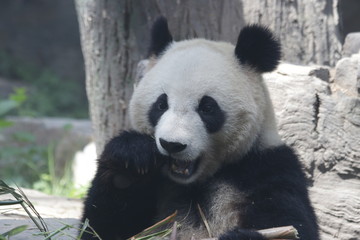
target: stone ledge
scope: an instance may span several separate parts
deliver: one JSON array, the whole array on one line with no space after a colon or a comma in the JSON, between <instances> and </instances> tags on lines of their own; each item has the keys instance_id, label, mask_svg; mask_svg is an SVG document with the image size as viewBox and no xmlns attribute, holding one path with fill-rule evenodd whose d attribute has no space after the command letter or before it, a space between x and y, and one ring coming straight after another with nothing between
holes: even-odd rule
<instances>
[{"instance_id":1,"label":"stone ledge","mask_svg":"<svg viewBox=\"0 0 360 240\"><path fill-rule=\"evenodd\" d=\"M76 227L79 224L82 210L82 200L76 199L72 199L61 197L48 195L34 190L24 189L25 194L35 207L46 223L51 233L67 225ZM12 206L0 206L0 234L1 234L15 227L23 225L28 225L29 227L23 232L17 235L11 237L11 240L21 240L25 239L40 240L45 238L39 234L40 232L38 229L28 216L21 206L17 205ZM71 229L64 230L63 233L72 236L76 236L77 232L76 228L69 228ZM54 239L60 240L70 239L70 236L62 236L59 233ZM14 199L9 195L1 195L0 200L9 199Z\"/></svg>"}]
</instances>

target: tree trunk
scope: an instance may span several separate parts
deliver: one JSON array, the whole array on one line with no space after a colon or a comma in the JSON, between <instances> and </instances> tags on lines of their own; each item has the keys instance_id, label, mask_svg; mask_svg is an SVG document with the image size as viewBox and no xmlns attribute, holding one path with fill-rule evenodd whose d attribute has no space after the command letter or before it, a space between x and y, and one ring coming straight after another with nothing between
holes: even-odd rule
<instances>
[{"instance_id":1,"label":"tree trunk","mask_svg":"<svg viewBox=\"0 0 360 240\"><path fill-rule=\"evenodd\" d=\"M134 66L132 59L137 57L136 53L130 53L131 49L131 45L129 23L130 16L129 5L129 1L78 0L76 0L76 6L80 28L82 48L85 62L86 80L86 87L90 110L90 114L93 127L93 133L97 148L97 153L101 152L105 142L112 136L121 129L127 126L128 122L126 117L127 103L130 95L132 91L130 85L132 70Z\"/></svg>"},{"instance_id":2,"label":"tree trunk","mask_svg":"<svg viewBox=\"0 0 360 240\"><path fill-rule=\"evenodd\" d=\"M261 23L267 25L274 30L277 36L279 36L283 46L283 59L289 62L299 64L317 64L334 66L341 56L341 42L343 38L338 26L339 19L337 7L338 7L338 0L310 0L306 1L290 0L244 0L244 16L247 23Z\"/></svg>"}]
</instances>

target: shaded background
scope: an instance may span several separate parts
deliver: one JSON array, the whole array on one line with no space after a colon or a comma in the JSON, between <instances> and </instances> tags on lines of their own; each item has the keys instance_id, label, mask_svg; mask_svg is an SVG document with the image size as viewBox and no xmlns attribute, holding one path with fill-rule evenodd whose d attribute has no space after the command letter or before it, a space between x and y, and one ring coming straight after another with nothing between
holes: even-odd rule
<instances>
[{"instance_id":1,"label":"shaded background","mask_svg":"<svg viewBox=\"0 0 360 240\"><path fill-rule=\"evenodd\" d=\"M6 97L12 90L12 86L25 86L28 90L28 99L23 110L23 115L38 116L61 116L81 118L88 118L88 113L85 89L85 77L83 59L80 44L79 31L74 3L70 0L2 0L0 4L0 97Z\"/></svg>"}]
</instances>

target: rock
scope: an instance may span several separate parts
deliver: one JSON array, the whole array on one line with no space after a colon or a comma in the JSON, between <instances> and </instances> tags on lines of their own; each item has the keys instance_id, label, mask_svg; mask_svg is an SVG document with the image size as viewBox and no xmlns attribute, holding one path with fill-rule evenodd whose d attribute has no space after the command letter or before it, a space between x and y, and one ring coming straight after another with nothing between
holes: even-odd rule
<instances>
[{"instance_id":1,"label":"rock","mask_svg":"<svg viewBox=\"0 0 360 240\"><path fill-rule=\"evenodd\" d=\"M354 178L346 179L340 179L335 172L328 172L327 174L319 175L315 186L310 189L310 194L313 205L315 207L318 218L322 240L339 239L345 240L356 239L360 236L359 232L360 216L360 181Z\"/></svg>"},{"instance_id":2,"label":"rock","mask_svg":"<svg viewBox=\"0 0 360 240\"><path fill-rule=\"evenodd\" d=\"M348 58L344 58L339 61L336 65L336 69L334 82L336 85L336 89L347 95L352 96L360 96L360 54L355 54Z\"/></svg>"},{"instance_id":3,"label":"rock","mask_svg":"<svg viewBox=\"0 0 360 240\"><path fill-rule=\"evenodd\" d=\"M359 53L360 49L360 32L356 32L354 33L350 33L346 36L344 44L342 50L342 56L345 57L350 57L351 55Z\"/></svg>"},{"instance_id":4,"label":"rock","mask_svg":"<svg viewBox=\"0 0 360 240\"><path fill-rule=\"evenodd\" d=\"M23 189L25 194L44 220L48 227L50 232L53 232L67 225L72 226L63 230L63 234L61 234L57 234L53 239L63 240L72 239L69 236L76 237L78 231L77 229L82 210L82 201L80 200L69 199L61 197L50 196L33 190ZM23 225L28 225L28 229L21 233L11 237L11 240L22 240L26 239L37 240L41 240L45 238L41 235L39 235L40 231L38 229L21 207L16 207L12 206L8 207L0 206L0 234L1 234L15 227ZM7 195L0 195L0 201L6 199L15 199L11 196ZM68 236L63 235L68 233Z\"/></svg>"},{"instance_id":5,"label":"rock","mask_svg":"<svg viewBox=\"0 0 360 240\"><path fill-rule=\"evenodd\" d=\"M292 65L280 65L276 72L264 75L272 98L278 122L279 131L284 141L296 150L302 162L311 185L310 191L312 200L319 221L322 240L339 239L344 240L355 239L359 238L360 214L360 99L357 94L344 94L345 90L341 88L341 93L338 86L339 74L335 75L334 83L323 81L314 76L309 76L310 67L290 66Z\"/></svg>"},{"instance_id":6,"label":"rock","mask_svg":"<svg viewBox=\"0 0 360 240\"><path fill-rule=\"evenodd\" d=\"M307 76L307 75L316 77L326 82L330 82L330 68L326 66L315 66L317 65L307 66L295 65L287 63L283 63L278 66L277 71L279 73L285 75L292 75L290 76L298 75Z\"/></svg>"},{"instance_id":7,"label":"rock","mask_svg":"<svg viewBox=\"0 0 360 240\"><path fill-rule=\"evenodd\" d=\"M315 69L314 69L309 72L309 76L314 76L326 82L329 82L330 80L330 72L329 68L325 67L320 67Z\"/></svg>"}]
</instances>

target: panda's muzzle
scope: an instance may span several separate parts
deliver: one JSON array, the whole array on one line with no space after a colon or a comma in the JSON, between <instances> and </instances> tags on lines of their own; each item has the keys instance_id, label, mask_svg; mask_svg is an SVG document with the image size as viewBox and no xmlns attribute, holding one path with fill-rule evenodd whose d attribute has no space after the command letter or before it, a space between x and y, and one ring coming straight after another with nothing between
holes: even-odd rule
<instances>
[{"instance_id":1,"label":"panda's muzzle","mask_svg":"<svg viewBox=\"0 0 360 240\"><path fill-rule=\"evenodd\" d=\"M187 160L183 160L175 159L170 157L169 160L170 171L174 176L182 178L187 178L191 176L192 176L193 173L196 172L200 159L201 158L198 158L194 160L189 161Z\"/></svg>"},{"instance_id":2,"label":"panda's muzzle","mask_svg":"<svg viewBox=\"0 0 360 240\"><path fill-rule=\"evenodd\" d=\"M173 142L167 141L162 138L159 138L159 142L163 150L165 150L167 154L168 164L168 169L169 173L175 177L185 179L191 177L196 171L198 167L199 163L200 157L199 157L194 160L187 160L179 158L177 157L182 155L180 154L187 148L187 144L185 144L178 142Z\"/></svg>"}]
</instances>

